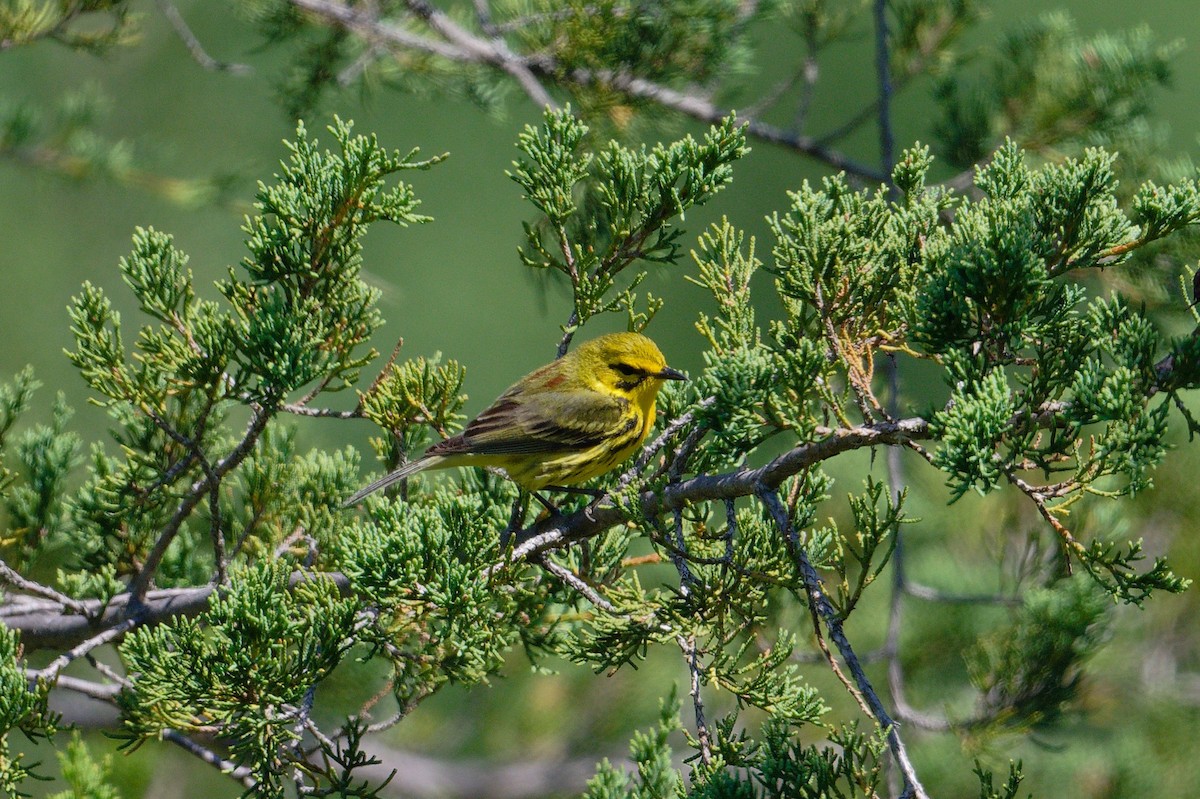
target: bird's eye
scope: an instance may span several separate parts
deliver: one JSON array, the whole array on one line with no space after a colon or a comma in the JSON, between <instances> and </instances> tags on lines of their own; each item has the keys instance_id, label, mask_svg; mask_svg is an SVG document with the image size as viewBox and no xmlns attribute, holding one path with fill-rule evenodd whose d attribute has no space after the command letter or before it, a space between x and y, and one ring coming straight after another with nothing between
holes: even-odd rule
<instances>
[{"instance_id":1,"label":"bird's eye","mask_svg":"<svg viewBox=\"0 0 1200 799\"><path fill-rule=\"evenodd\" d=\"M643 370L625 363L617 363L611 365L611 368L626 376L636 376L645 374Z\"/></svg>"}]
</instances>

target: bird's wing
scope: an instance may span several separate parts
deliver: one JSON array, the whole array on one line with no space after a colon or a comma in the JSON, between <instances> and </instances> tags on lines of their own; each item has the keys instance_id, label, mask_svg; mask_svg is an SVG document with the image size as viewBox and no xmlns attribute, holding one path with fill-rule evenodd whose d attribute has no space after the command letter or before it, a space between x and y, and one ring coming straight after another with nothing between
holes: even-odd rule
<instances>
[{"instance_id":1,"label":"bird's wing","mask_svg":"<svg viewBox=\"0 0 1200 799\"><path fill-rule=\"evenodd\" d=\"M465 454L494 455L560 453L588 449L615 435L626 433L638 422L628 413L629 403L623 398L586 390L573 392L545 392L504 395L468 424L461 433L431 447L426 455L444 455Z\"/></svg>"}]
</instances>

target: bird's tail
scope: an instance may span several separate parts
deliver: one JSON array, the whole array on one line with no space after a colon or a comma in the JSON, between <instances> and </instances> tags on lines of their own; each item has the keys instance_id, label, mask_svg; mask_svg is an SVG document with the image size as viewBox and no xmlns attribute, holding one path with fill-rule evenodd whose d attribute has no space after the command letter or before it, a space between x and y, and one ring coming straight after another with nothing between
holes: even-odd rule
<instances>
[{"instance_id":1,"label":"bird's tail","mask_svg":"<svg viewBox=\"0 0 1200 799\"><path fill-rule=\"evenodd\" d=\"M349 507L357 504L369 495L411 475L436 465L446 458L434 455L417 459L402 466L398 469L382 477L361 489L343 503L343 507Z\"/></svg>"}]
</instances>

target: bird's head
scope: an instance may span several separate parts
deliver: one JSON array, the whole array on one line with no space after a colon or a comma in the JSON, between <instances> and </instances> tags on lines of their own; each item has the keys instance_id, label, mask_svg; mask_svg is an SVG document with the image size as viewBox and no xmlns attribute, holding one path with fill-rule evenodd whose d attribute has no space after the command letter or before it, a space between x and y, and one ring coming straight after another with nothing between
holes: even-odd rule
<instances>
[{"instance_id":1,"label":"bird's head","mask_svg":"<svg viewBox=\"0 0 1200 799\"><path fill-rule=\"evenodd\" d=\"M645 336L637 333L615 333L598 337L579 346L572 355L577 361L580 374L587 375L608 391L624 396L639 404L651 403L666 380L687 380L686 376L669 366L656 344Z\"/></svg>"}]
</instances>

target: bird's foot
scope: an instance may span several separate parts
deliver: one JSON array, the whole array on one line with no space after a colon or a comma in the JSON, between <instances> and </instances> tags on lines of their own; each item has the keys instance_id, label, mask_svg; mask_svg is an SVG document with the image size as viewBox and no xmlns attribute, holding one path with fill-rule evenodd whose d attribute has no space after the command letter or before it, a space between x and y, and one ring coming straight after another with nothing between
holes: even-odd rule
<instances>
[{"instance_id":1,"label":"bird's foot","mask_svg":"<svg viewBox=\"0 0 1200 799\"><path fill-rule=\"evenodd\" d=\"M528 498L523 490L514 501L507 526L500 534L500 548L502 552L508 549L515 533L522 527L528 506Z\"/></svg>"}]
</instances>

